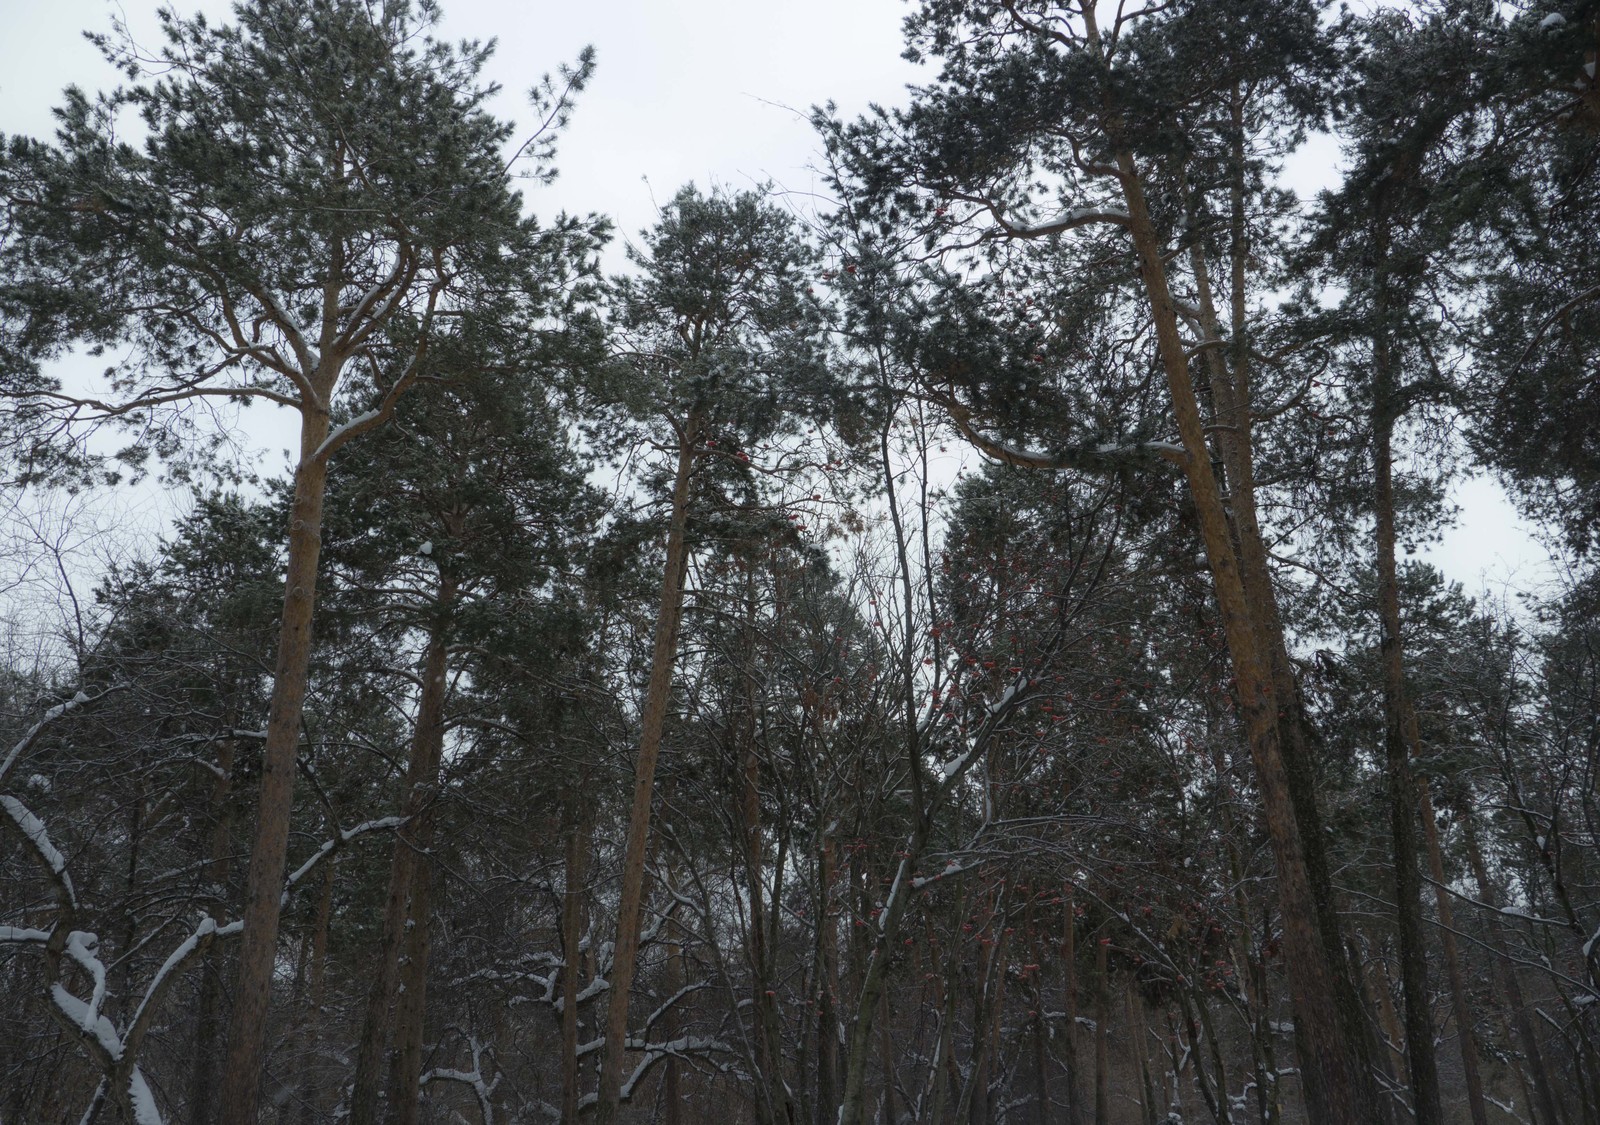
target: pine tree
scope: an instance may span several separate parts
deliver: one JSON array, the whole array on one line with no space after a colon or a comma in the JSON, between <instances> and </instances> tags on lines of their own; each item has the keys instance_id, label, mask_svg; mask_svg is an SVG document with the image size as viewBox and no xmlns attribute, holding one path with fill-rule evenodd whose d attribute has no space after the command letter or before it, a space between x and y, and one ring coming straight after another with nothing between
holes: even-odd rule
<instances>
[{"instance_id":1,"label":"pine tree","mask_svg":"<svg viewBox=\"0 0 1600 1125\"><path fill-rule=\"evenodd\" d=\"M638 946L645 865L657 760L671 694L688 561L709 496L722 489L747 491L751 473L761 467L761 446L820 406L824 376L821 311L808 283L814 256L790 216L753 192L705 195L687 186L671 200L635 255L643 276L620 282L616 295L619 336L624 350L612 385L604 388L627 416L641 420L673 459L668 496L668 531L659 609L643 707L612 966L597 1114L602 1125L615 1122L622 1093L627 1014Z\"/></svg>"},{"instance_id":2,"label":"pine tree","mask_svg":"<svg viewBox=\"0 0 1600 1125\"><path fill-rule=\"evenodd\" d=\"M133 84L95 99L69 88L55 145L14 139L0 173L12 217L0 262L0 293L19 348L52 353L74 338L121 351L103 397L79 396L30 377L5 389L36 421L131 422L141 436L135 451L178 455L183 424L210 402L262 400L298 411L300 420L281 625L224 1094L224 1121L254 1120L264 1051L297 749L310 657L323 500L330 457L348 442L383 425L418 380L449 376L435 364L435 348L512 299L545 308L557 305L587 243L587 231L568 221L546 232L521 215L504 150L512 128L486 113L477 77L489 49L478 44L450 47L426 36L438 9L397 0L374 7L349 0L253 0L238 7L233 25L162 14L165 43L151 64L130 44L102 37L102 50L128 71ZM147 135L142 149L118 138L119 115L137 111ZM587 54L554 100L554 122L563 121L567 95L590 73Z\"/></svg>"}]
</instances>

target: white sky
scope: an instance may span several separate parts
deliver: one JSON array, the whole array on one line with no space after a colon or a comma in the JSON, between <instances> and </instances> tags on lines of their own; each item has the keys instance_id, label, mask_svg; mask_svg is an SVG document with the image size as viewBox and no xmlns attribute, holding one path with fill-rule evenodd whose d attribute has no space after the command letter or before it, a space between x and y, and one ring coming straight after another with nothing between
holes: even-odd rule
<instances>
[{"instance_id":1,"label":"white sky","mask_svg":"<svg viewBox=\"0 0 1600 1125\"><path fill-rule=\"evenodd\" d=\"M614 0L586 4L545 0L444 0L444 38L499 39L487 77L506 87L494 109L502 117L530 123L524 92L543 74L591 43L599 54L596 77L581 97L557 159L562 175L551 188L525 185L529 204L541 216L561 210L610 214L620 235L631 236L652 222L656 206L687 181L740 188L769 180L795 194L794 209L805 213L819 184L811 167L819 147L803 115L811 105L831 99L850 115L875 102L894 104L923 73L900 58L900 24L907 6L898 0ZM138 0L115 6L110 0L0 0L0 133L48 136L53 129L49 111L68 82L98 90L118 79L82 35L85 29L104 30L119 10L142 41L154 43L153 4ZM1547 557L1493 482L1478 480L1457 489L1464 519L1427 558L1473 593L1487 586L1534 584L1548 576ZM1338 153L1327 143L1295 155L1286 178L1304 194L1332 178ZM177 0L177 9L225 16L227 5L211 0ZM264 443L278 446L277 427L265 412L250 417Z\"/></svg>"}]
</instances>

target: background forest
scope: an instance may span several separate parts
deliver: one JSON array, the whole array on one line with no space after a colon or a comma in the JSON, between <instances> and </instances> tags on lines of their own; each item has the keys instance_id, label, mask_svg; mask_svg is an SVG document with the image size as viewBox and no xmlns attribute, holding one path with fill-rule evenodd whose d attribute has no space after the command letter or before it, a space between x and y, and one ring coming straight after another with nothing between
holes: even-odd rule
<instances>
[{"instance_id":1,"label":"background forest","mask_svg":"<svg viewBox=\"0 0 1600 1125\"><path fill-rule=\"evenodd\" d=\"M531 217L597 63L586 51L538 83L522 126L489 111L488 44L442 42L432 0L241 0L225 22L166 11L155 46L116 28L95 40L125 84L63 93L54 138L0 137L0 445L12 603L56 589L54 635L0 645L0 1123L836 1122L1600 1125L1600 0L1441 0L1352 11L1311 0L922 0L905 19L906 54L927 76L900 109L811 111L827 199L685 185L618 254L603 216ZM1450 482L1493 472L1563 557L1561 588L1477 599L1414 557L1451 520ZM184 517L80 582L67 523L50 536L19 516L36 496L92 498L142 482L193 494ZM1325 132L1343 149L1337 186L1310 200L1280 186L1282 161ZM297 427L287 472L261 476L238 437L274 406Z\"/></svg>"}]
</instances>

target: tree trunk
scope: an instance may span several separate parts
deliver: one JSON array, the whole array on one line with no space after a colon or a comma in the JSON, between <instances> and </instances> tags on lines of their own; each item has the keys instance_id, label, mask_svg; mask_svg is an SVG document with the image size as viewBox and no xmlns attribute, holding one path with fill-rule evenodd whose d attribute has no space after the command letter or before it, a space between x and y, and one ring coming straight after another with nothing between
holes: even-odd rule
<instances>
[{"instance_id":1,"label":"tree trunk","mask_svg":"<svg viewBox=\"0 0 1600 1125\"><path fill-rule=\"evenodd\" d=\"M234 990L227 1062L220 1100L223 1125L255 1125L267 1040L296 762L309 668L327 462L315 454L329 433L327 407L309 402L302 405L301 450L289 520L288 558L274 682L263 754L261 793L247 882L237 984ZM321 390L331 391L332 378L317 379Z\"/></svg>"},{"instance_id":2,"label":"tree trunk","mask_svg":"<svg viewBox=\"0 0 1600 1125\"><path fill-rule=\"evenodd\" d=\"M880 993L878 1018L879 1028L880 1066L882 1073L883 1096L881 1121L886 1125L897 1125L899 1119L896 1113L894 1097L895 1075L895 1062L887 994L886 990Z\"/></svg>"},{"instance_id":3,"label":"tree trunk","mask_svg":"<svg viewBox=\"0 0 1600 1125\"><path fill-rule=\"evenodd\" d=\"M817 993L816 1035L817 1039L816 1125L830 1125L837 1117L837 1084L839 1049L838 996L838 941L832 903L832 889L837 877L836 841L832 832L825 829L821 845L818 866L817 929L816 933Z\"/></svg>"},{"instance_id":4,"label":"tree trunk","mask_svg":"<svg viewBox=\"0 0 1600 1125\"><path fill-rule=\"evenodd\" d=\"M1373 975L1370 970L1362 972L1361 983L1364 999L1373 1013L1372 1017L1381 1029L1385 1040L1379 1065L1383 1067L1390 1082L1399 1087L1405 1068L1404 1052L1400 1049L1402 1041L1398 1023L1387 988L1376 988L1373 983ZM1363 962L1352 936L1350 954L1350 963L1359 965Z\"/></svg>"},{"instance_id":5,"label":"tree trunk","mask_svg":"<svg viewBox=\"0 0 1600 1125\"><path fill-rule=\"evenodd\" d=\"M615 1125L619 1108L625 1055L629 995L636 967L647 844L649 838L654 779L671 691L688 556L686 537L691 481L700 427L699 415L691 415L680 437L661 596L650 673L641 721L641 736L621 884L596 1117L597 1125Z\"/></svg>"},{"instance_id":6,"label":"tree trunk","mask_svg":"<svg viewBox=\"0 0 1600 1125\"><path fill-rule=\"evenodd\" d=\"M337 866L332 859L326 861L313 935L308 972L309 981L302 1015L300 1072L299 1076L300 1124L310 1125L323 1119L322 1106L323 1084L319 1081L315 1061L320 1039L322 1015L325 1007L327 952L332 913L333 890Z\"/></svg>"},{"instance_id":7,"label":"tree trunk","mask_svg":"<svg viewBox=\"0 0 1600 1125\"><path fill-rule=\"evenodd\" d=\"M579 1026L578 997L580 977L580 947L590 839L588 818L578 807L580 798L573 794L564 805L565 855L562 931L563 960L561 974L561 993L563 1000L561 1016L562 1042L562 1125L577 1125L580 1099Z\"/></svg>"},{"instance_id":8,"label":"tree trunk","mask_svg":"<svg viewBox=\"0 0 1600 1125\"><path fill-rule=\"evenodd\" d=\"M675 914L667 921L667 965L666 994L673 997L684 987L687 977L682 939ZM668 1058L662 1063L665 1068L663 1083L665 1105L663 1114L665 1125L682 1125L683 1095L681 1087L681 1069L678 1058ZM681 1025L676 1002L662 1017L665 1037L669 1040L677 1039ZM676 893L676 873L669 867L667 878L669 892Z\"/></svg>"},{"instance_id":9,"label":"tree trunk","mask_svg":"<svg viewBox=\"0 0 1600 1125\"><path fill-rule=\"evenodd\" d=\"M1148 1052L1148 1033L1142 1000L1138 994L1135 982L1131 974L1125 982L1125 1003L1132 1068L1139 1081L1138 1093L1144 1125L1156 1125L1157 1104L1151 1079Z\"/></svg>"},{"instance_id":10,"label":"tree trunk","mask_svg":"<svg viewBox=\"0 0 1600 1125\"><path fill-rule=\"evenodd\" d=\"M1108 1036L1109 1032L1110 993L1107 953L1110 939L1099 938L1096 949L1095 1039L1095 1086L1094 1119L1095 1125L1110 1125Z\"/></svg>"},{"instance_id":11,"label":"tree trunk","mask_svg":"<svg viewBox=\"0 0 1600 1125\"><path fill-rule=\"evenodd\" d=\"M1078 1125L1081 1115L1079 1061L1077 1049L1079 987L1075 946L1076 915L1073 884L1069 881L1065 884L1062 895L1064 914L1062 942L1063 982L1063 996L1066 1028L1064 1038L1067 1075L1067 1125Z\"/></svg>"},{"instance_id":12,"label":"tree trunk","mask_svg":"<svg viewBox=\"0 0 1600 1125\"><path fill-rule=\"evenodd\" d=\"M415 837L416 847L423 853L412 874L410 898L406 921L406 936L399 978L399 994L394 1027L394 1052L390 1073L386 1121L391 1125L416 1125L419 1113L421 1072L424 1045L428 965L431 948L431 895L434 876L433 866L426 853L433 840L432 816L426 811L419 819Z\"/></svg>"},{"instance_id":13,"label":"tree trunk","mask_svg":"<svg viewBox=\"0 0 1600 1125\"><path fill-rule=\"evenodd\" d=\"M225 958L212 944L201 960L199 968L200 980L188 1110L189 1125L211 1125L216 1115L217 1041L220 1030L223 995L221 968ZM218 743L218 772L210 798L213 820L204 878L215 889L220 902L227 902L226 887L231 867L232 817L231 793L237 744L231 733L237 718L230 704L223 719L229 734Z\"/></svg>"},{"instance_id":14,"label":"tree trunk","mask_svg":"<svg viewBox=\"0 0 1600 1125\"><path fill-rule=\"evenodd\" d=\"M1522 992L1516 966L1511 960L1500 931L1499 917L1491 916L1487 927L1489 943L1493 951L1497 978L1510 1010L1511 1021L1527 1060L1538 1107L1544 1125L1563 1125L1564 1118L1559 1109L1535 1028ZM1460 817L1469 863L1482 901L1497 910L1501 906L1499 893L1489 878L1474 823L1469 812Z\"/></svg>"},{"instance_id":15,"label":"tree trunk","mask_svg":"<svg viewBox=\"0 0 1600 1125\"><path fill-rule=\"evenodd\" d=\"M1312 1125L1339 1125L1372 1117L1362 1112L1364 1079L1356 1067L1340 1019L1332 971L1317 920L1318 916L1278 736L1278 707L1254 612L1244 591L1226 514L1221 502L1166 275L1162 244L1154 230L1132 153L1125 148L1116 153L1133 239L1155 323L1159 350L1186 459L1183 468L1200 527L1234 671L1242 722L1253 759L1277 873L1289 988L1295 1016L1306 1110Z\"/></svg>"},{"instance_id":16,"label":"tree trunk","mask_svg":"<svg viewBox=\"0 0 1600 1125\"><path fill-rule=\"evenodd\" d=\"M1391 441L1393 419L1388 406L1393 390L1386 344L1381 336L1375 342L1374 497L1380 627L1384 677L1385 740L1394 867L1406 1046L1414 1115L1418 1125L1438 1125L1443 1121L1427 986L1427 971L1421 905L1421 880L1416 833L1416 786L1410 763L1417 736L1415 717L1406 698L1395 551L1396 540Z\"/></svg>"},{"instance_id":17,"label":"tree trunk","mask_svg":"<svg viewBox=\"0 0 1600 1125\"><path fill-rule=\"evenodd\" d=\"M421 692L405 783L403 811L408 826L395 834L380 948L369 991L360 1035L351 1096L351 1125L373 1125L378 1119L379 1088L383 1074L385 1034L389 1029L400 953L406 939L406 909L418 860L417 845L411 839L429 803L434 799L443 745L448 643L445 624L454 594L454 582L441 574L436 595L437 618L431 629L423 659Z\"/></svg>"},{"instance_id":18,"label":"tree trunk","mask_svg":"<svg viewBox=\"0 0 1600 1125\"><path fill-rule=\"evenodd\" d=\"M1473 1029L1474 1023L1455 935L1455 921L1450 895L1447 889L1434 809L1426 780L1422 780L1419 791L1421 816L1430 871L1434 882L1435 902L1440 924L1440 933L1448 979L1451 991L1452 1009L1457 1025L1469 1111L1474 1125L1488 1125L1488 1115Z\"/></svg>"},{"instance_id":19,"label":"tree trunk","mask_svg":"<svg viewBox=\"0 0 1600 1125\"><path fill-rule=\"evenodd\" d=\"M1227 354L1219 346L1205 349L1218 428L1217 442L1227 482L1230 516L1239 553L1240 579L1255 616L1259 644L1267 660L1275 697L1280 751L1316 912L1317 927L1331 975L1340 1028L1353 1059L1359 1084L1357 1095L1372 1123L1389 1121L1388 1106L1371 1074L1379 1051L1361 1005L1356 966L1347 961L1322 821L1317 802L1314 760L1315 733L1300 696L1273 587L1268 553L1260 527L1254 472L1252 367L1247 286L1250 237L1244 206L1244 96L1236 86L1231 96L1233 164L1230 171L1229 326ZM1199 300L1202 333L1220 344L1222 338L1203 244L1197 242L1191 252Z\"/></svg>"}]
</instances>

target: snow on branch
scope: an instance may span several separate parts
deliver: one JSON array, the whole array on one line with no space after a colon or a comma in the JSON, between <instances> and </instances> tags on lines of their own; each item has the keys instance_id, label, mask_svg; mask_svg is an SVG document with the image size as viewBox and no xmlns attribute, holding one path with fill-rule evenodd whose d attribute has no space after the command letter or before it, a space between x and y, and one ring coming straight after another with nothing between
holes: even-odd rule
<instances>
[{"instance_id":1,"label":"snow on branch","mask_svg":"<svg viewBox=\"0 0 1600 1125\"><path fill-rule=\"evenodd\" d=\"M49 872L58 889L58 896L65 907L76 910L77 905L76 893L66 866L65 858L52 842L42 821L16 798L0 794L0 805L28 843L38 860Z\"/></svg>"},{"instance_id":2,"label":"snow on branch","mask_svg":"<svg viewBox=\"0 0 1600 1125\"><path fill-rule=\"evenodd\" d=\"M202 955L216 937L237 935L243 931L242 919L221 927L208 915L204 915L193 933L174 949L147 986L130 1023L126 1038L130 1053L136 1053L146 1031L165 994L182 970L192 961Z\"/></svg>"},{"instance_id":3,"label":"snow on branch","mask_svg":"<svg viewBox=\"0 0 1600 1125\"><path fill-rule=\"evenodd\" d=\"M1154 440L1117 445L1107 443L1092 447L1072 447L1050 452L1027 450L1013 446L982 433L974 423L971 410L948 395L930 395L932 399L944 407L953 424L971 444L993 460L1023 468L1047 471L1075 470L1089 472L1104 471L1118 464L1134 461L1163 460L1181 466L1188 462L1189 454L1181 444Z\"/></svg>"},{"instance_id":4,"label":"snow on branch","mask_svg":"<svg viewBox=\"0 0 1600 1125\"><path fill-rule=\"evenodd\" d=\"M14 764L28 749L46 727L61 717L114 692L128 690L129 684L117 684L109 687L92 697L81 689L71 698L49 709L13 746L0 766L0 781L2 781Z\"/></svg>"},{"instance_id":5,"label":"snow on branch","mask_svg":"<svg viewBox=\"0 0 1600 1125\"><path fill-rule=\"evenodd\" d=\"M374 831L397 829L405 824L409 818L401 816L390 816L361 823L349 829L340 831L336 836L323 843L320 848L287 878L283 894L283 903L287 903L289 895L298 883L321 861L344 845L361 835Z\"/></svg>"},{"instance_id":6,"label":"snow on branch","mask_svg":"<svg viewBox=\"0 0 1600 1125\"><path fill-rule=\"evenodd\" d=\"M0 943L31 944L43 944L49 941L50 932L36 929L7 926L0 926Z\"/></svg>"},{"instance_id":7,"label":"snow on branch","mask_svg":"<svg viewBox=\"0 0 1600 1125\"><path fill-rule=\"evenodd\" d=\"M473 1070L465 1071L448 1068L433 1068L423 1074L418 1082L421 1087L436 1081L451 1081L469 1086L473 1091L478 1103L482 1125L493 1125L494 1117L492 1095L500 1080L499 1074L487 1083L483 1077L482 1046L476 1038L470 1038L469 1043L473 1061Z\"/></svg>"},{"instance_id":8,"label":"snow on branch","mask_svg":"<svg viewBox=\"0 0 1600 1125\"><path fill-rule=\"evenodd\" d=\"M1011 237L1030 238L1062 233L1092 224L1104 223L1125 227L1129 224L1129 215L1125 209L1115 206L1086 206L1065 209L1055 214L1033 222L1021 224L1010 222L997 210L993 211L1002 230Z\"/></svg>"}]
</instances>

